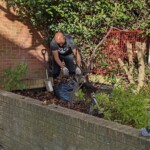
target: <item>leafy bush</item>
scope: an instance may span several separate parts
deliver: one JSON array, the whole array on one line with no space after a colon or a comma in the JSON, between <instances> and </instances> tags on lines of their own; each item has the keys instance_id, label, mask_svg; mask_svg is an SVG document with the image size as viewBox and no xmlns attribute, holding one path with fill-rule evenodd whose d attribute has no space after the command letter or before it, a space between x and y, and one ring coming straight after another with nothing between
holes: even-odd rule
<instances>
[{"instance_id":1,"label":"leafy bush","mask_svg":"<svg viewBox=\"0 0 150 150\"><path fill-rule=\"evenodd\" d=\"M16 89L20 89L21 90L25 88L25 84L24 86L23 82L21 82L22 77L27 73L27 65L23 63L22 63L18 65L14 68L9 68L5 69L3 74L4 80L4 88L7 90L11 91Z\"/></svg>"},{"instance_id":2,"label":"leafy bush","mask_svg":"<svg viewBox=\"0 0 150 150\"><path fill-rule=\"evenodd\" d=\"M150 94L149 96L150 91L150 87L146 87L142 88L140 92L136 93L133 86L124 89L124 86L119 86L114 88L112 94L109 96L105 94L101 93L97 94L96 97L98 102L102 109L104 113L104 118L118 122L124 124L131 125L138 128L141 127L145 127L150 125L150 116L148 112L150 111Z\"/></svg>"},{"instance_id":3,"label":"leafy bush","mask_svg":"<svg viewBox=\"0 0 150 150\"><path fill-rule=\"evenodd\" d=\"M82 59L86 65L86 68L91 62L91 54L96 46L102 39L106 33L107 33L111 26L115 27L114 29L118 28L124 30L139 30L146 31L148 35L150 32L149 28L150 24L150 15L149 11L150 7L149 2L144 0L135 0L130 1L124 0L120 1L112 0L74 0L76 1L70 0L10 0L6 0L8 8L13 8L20 19L25 23L29 23L33 25L35 29L41 32L41 33L45 39L46 43L49 45L50 40L53 38L55 32L60 31L72 34L77 44L81 51ZM105 55L100 54L100 51L104 50L102 45L95 53L94 60L94 64L96 62L98 66L103 66L103 68L109 68L110 65L105 62ZM110 70L115 71L113 68L111 65Z\"/></svg>"},{"instance_id":4,"label":"leafy bush","mask_svg":"<svg viewBox=\"0 0 150 150\"><path fill-rule=\"evenodd\" d=\"M122 29L143 29L141 30L149 29L149 16L150 18L149 11L150 6L148 1L142 0L126 1L128 0L119 1L113 0L100 0L102 1L96 0L93 1L89 0L81 0L83 1L75 0L77 1L69 0L62 0L64 1L58 0L57 1L51 0L11 0L6 0L8 7L13 7L20 19L27 22L31 22L34 27L41 31L44 35L49 36L53 35L53 33L59 30L61 31L78 35L78 38L86 40L91 41L97 41L97 39L100 39L102 34L105 33L108 27L113 25Z\"/></svg>"}]
</instances>

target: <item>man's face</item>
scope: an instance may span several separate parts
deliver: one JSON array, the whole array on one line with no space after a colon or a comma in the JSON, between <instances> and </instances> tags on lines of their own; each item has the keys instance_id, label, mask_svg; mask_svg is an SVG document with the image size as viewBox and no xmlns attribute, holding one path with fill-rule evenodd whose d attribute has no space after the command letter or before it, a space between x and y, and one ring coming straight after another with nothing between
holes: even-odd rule
<instances>
[{"instance_id":1,"label":"man's face","mask_svg":"<svg viewBox=\"0 0 150 150\"><path fill-rule=\"evenodd\" d=\"M59 46L63 46L65 42L65 37L64 36L60 36L57 40L58 41L56 41Z\"/></svg>"}]
</instances>

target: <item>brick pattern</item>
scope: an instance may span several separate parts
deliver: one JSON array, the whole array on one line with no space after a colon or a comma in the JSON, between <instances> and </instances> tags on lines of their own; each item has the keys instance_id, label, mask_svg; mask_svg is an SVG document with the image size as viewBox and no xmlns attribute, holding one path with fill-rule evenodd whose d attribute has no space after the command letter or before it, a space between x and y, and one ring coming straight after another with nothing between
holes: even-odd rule
<instances>
[{"instance_id":1,"label":"brick pattern","mask_svg":"<svg viewBox=\"0 0 150 150\"><path fill-rule=\"evenodd\" d=\"M20 63L25 62L28 66L28 73L26 77L24 78L32 78L30 79L37 78L44 78L45 74L43 64L43 58L41 54L41 49L45 48L43 44L42 45L43 39L40 33L35 30L32 26L28 25L26 25L20 22L13 11L8 12L4 1L0 0L0 21L1 19L0 28L0 80L2 80L2 76L4 69L8 68L9 67L13 67ZM45 57L48 58L48 56Z\"/></svg>"},{"instance_id":2,"label":"brick pattern","mask_svg":"<svg viewBox=\"0 0 150 150\"><path fill-rule=\"evenodd\" d=\"M45 81L44 83L45 79L32 79L26 80L28 79L24 80L23 81L23 82L25 86L26 89L30 89L39 88L44 88L45 86ZM49 80L52 81L53 84L53 78L51 77L49 77Z\"/></svg>"},{"instance_id":3,"label":"brick pattern","mask_svg":"<svg viewBox=\"0 0 150 150\"><path fill-rule=\"evenodd\" d=\"M64 108L54 105L50 105L48 106L42 105L40 101L25 97L21 96L8 92L0 90L0 106L1 111L0 118L0 145L4 146L6 150L148 150L150 146L150 139L143 138L139 134L139 130L129 127L98 118L85 114Z\"/></svg>"}]
</instances>

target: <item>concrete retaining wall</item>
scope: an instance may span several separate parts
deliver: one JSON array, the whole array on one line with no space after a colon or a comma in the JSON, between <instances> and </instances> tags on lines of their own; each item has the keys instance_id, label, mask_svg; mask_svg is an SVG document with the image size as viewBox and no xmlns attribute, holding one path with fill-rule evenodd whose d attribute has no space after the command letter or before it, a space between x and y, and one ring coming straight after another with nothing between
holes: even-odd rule
<instances>
[{"instance_id":1,"label":"concrete retaining wall","mask_svg":"<svg viewBox=\"0 0 150 150\"><path fill-rule=\"evenodd\" d=\"M8 92L0 90L0 145L4 146L6 150L150 150L150 139L143 138L139 134L139 130L133 128L108 121L95 117L85 114L64 108L54 105L44 106L40 101L18 95Z\"/></svg>"}]
</instances>

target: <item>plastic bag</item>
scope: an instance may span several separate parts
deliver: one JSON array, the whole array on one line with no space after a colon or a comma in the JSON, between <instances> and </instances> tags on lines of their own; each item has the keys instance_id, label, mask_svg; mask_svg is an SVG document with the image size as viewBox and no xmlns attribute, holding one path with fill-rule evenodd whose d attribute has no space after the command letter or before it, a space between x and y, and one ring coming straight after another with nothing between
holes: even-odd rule
<instances>
[{"instance_id":1,"label":"plastic bag","mask_svg":"<svg viewBox=\"0 0 150 150\"><path fill-rule=\"evenodd\" d=\"M76 83L76 81L74 80L70 80L69 82L58 84L60 85L54 86L54 93L57 98L62 100L69 101L70 101L73 93L73 89Z\"/></svg>"}]
</instances>

